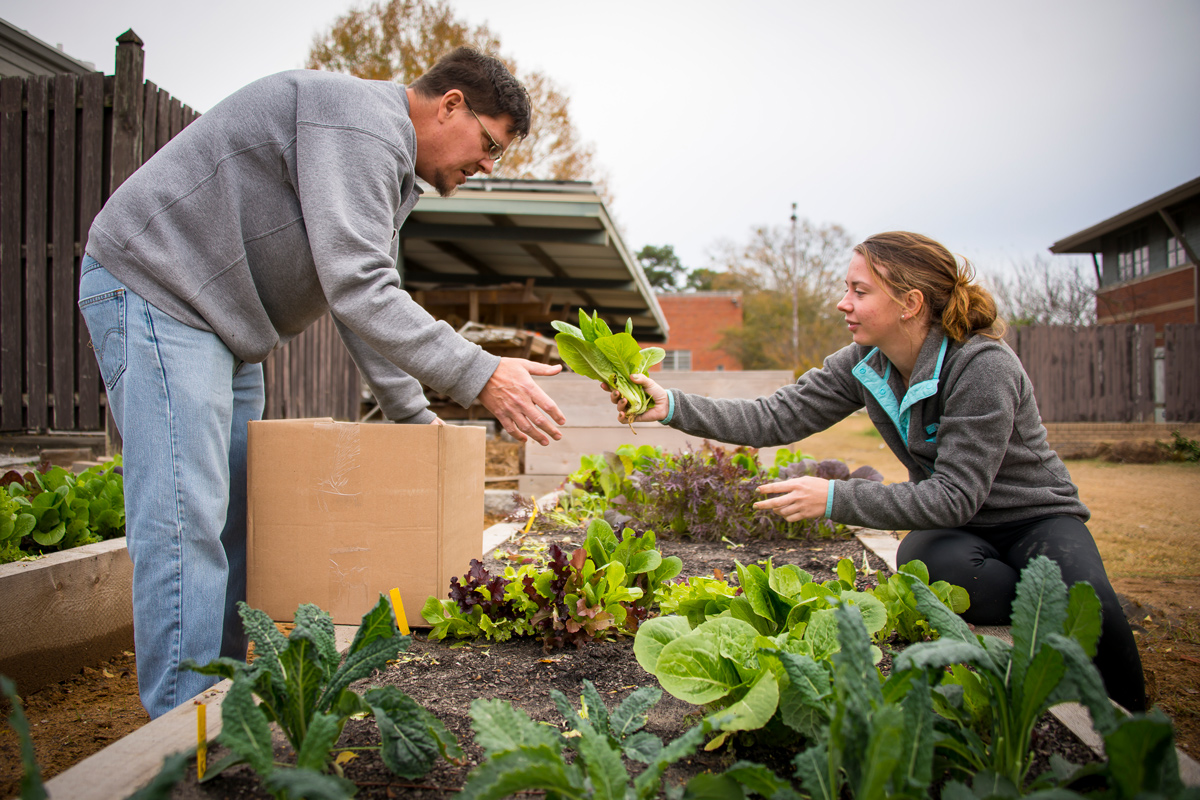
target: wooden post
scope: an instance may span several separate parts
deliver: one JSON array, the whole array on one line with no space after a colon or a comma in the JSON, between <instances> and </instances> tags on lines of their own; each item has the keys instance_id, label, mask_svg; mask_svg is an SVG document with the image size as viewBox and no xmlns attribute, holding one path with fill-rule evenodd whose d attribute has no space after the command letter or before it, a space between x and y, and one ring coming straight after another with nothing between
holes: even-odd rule
<instances>
[{"instance_id":1,"label":"wooden post","mask_svg":"<svg viewBox=\"0 0 1200 800\"><path fill-rule=\"evenodd\" d=\"M157 137L158 87L152 81L144 81L142 143L142 163L148 161L155 153L159 146Z\"/></svg>"},{"instance_id":2,"label":"wooden post","mask_svg":"<svg viewBox=\"0 0 1200 800\"><path fill-rule=\"evenodd\" d=\"M144 55L142 40L130 29L117 38L113 108L113 123L110 192L114 192L142 164L142 122L144 97L143 80Z\"/></svg>"},{"instance_id":3,"label":"wooden post","mask_svg":"<svg viewBox=\"0 0 1200 800\"><path fill-rule=\"evenodd\" d=\"M145 98L144 83L144 59L143 42L131 28L117 38L118 44L115 57L111 165L109 190L112 194L142 164L143 106ZM121 452L122 446L120 433L109 409L106 415L106 453L111 456Z\"/></svg>"}]
</instances>

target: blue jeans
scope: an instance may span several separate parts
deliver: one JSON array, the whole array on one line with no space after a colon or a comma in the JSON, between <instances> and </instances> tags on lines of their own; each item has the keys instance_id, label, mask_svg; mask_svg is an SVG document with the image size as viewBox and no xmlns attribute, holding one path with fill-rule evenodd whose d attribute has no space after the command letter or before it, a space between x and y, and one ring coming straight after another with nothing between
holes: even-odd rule
<instances>
[{"instance_id":1,"label":"blue jeans","mask_svg":"<svg viewBox=\"0 0 1200 800\"><path fill-rule=\"evenodd\" d=\"M127 543L134 567L133 608L139 687L142 703L154 719L213 685L215 679L178 668L185 658L204 664L221 655L245 659L247 644L235 603L245 598L246 530L246 445L248 421L261 419L265 400L262 365L241 363L217 335L185 325L157 309L121 283L90 256L83 257L79 307L86 322L107 392L108 405L123 439Z\"/></svg>"}]
</instances>

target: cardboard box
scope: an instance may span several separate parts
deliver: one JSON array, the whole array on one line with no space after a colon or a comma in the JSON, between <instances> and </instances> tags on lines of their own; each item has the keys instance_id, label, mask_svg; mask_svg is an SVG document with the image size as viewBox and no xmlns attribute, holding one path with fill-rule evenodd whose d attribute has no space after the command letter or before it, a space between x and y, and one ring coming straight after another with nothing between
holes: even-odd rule
<instances>
[{"instance_id":1,"label":"cardboard box","mask_svg":"<svg viewBox=\"0 0 1200 800\"><path fill-rule=\"evenodd\" d=\"M482 556L485 434L481 427L345 423L326 419L251 421L248 436L248 603L279 621L291 621L299 604L314 603L331 614L336 624L354 624L393 587L400 588L409 625L424 625L419 612L428 596L445 597L451 577L466 573L471 559Z\"/></svg>"}]
</instances>

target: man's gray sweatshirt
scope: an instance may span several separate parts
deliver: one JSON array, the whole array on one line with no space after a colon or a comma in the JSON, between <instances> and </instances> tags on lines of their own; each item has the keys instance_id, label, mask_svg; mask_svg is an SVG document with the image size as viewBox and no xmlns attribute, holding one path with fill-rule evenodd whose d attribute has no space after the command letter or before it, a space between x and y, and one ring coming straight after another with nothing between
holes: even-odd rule
<instances>
[{"instance_id":1,"label":"man's gray sweatshirt","mask_svg":"<svg viewBox=\"0 0 1200 800\"><path fill-rule=\"evenodd\" d=\"M822 368L811 370L772 395L754 400L712 399L671 390L674 410L668 424L692 435L757 447L791 444L827 428L863 406L891 450L909 470L910 482L888 485L862 479L835 482L827 515L835 521L875 528L909 530L991 525L1055 514L1076 516L1085 522L1090 515L1060 458L1048 446L1031 385L1015 353L1002 342L978 335L959 345L934 327L924 343L907 387L881 351L850 344L827 358Z\"/></svg>"},{"instance_id":2,"label":"man's gray sweatshirt","mask_svg":"<svg viewBox=\"0 0 1200 800\"><path fill-rule=\"evenodd\" d=\"M85 250L112 274L153 305L187 325L216 333L240 360L258 363L329 310L345 344L390 420L428 423L433 417L414 377L465 406L479 394L500 361L429 315L401 288L396 266L400 228L419 198L414 169L417 144L404 86L315 71L297 70L269 76L241 89L198 118L121 185L95 219Z\"/></svg>"}]
</instances>

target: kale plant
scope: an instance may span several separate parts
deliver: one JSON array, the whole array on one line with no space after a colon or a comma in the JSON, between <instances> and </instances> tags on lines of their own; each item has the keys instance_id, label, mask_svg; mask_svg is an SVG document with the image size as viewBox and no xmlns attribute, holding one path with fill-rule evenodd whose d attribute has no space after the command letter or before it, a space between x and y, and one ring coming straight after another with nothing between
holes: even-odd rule
<instances>
[{"instance_id":1,"label":"kale plant","mask_svg":"<svg viewBox=\"0 0 1200 800\"><path fill-rule=\"evenodd\" d=\"M938 641L915 644L896 656L895 669L927 669L942 677L954 665L968 665L972 670L954 670L937 691L938 711L951 722L955 735L940 745L954 755L968 775L988 771L1018 787L1023 786L1032 762L1031 739L1034 726L1051 705L1077 700L1087 706L1097 731L1104 735L1115 730L1117 719L1093 661L1100 632L1100 604L1091 585L1080 582L1067 591L1057 564L1041 555L1023 569L1012 611L1012 644L987 636L977 636L916 577L906 576L920 611L942 635Z\"/></svg>"},{"instance_id":2,"label":"kale plant","mask_svg":"<svg viewBox=\"0 0 1200 800\"><path fill-rule=\"evenodd\" d=\"M252 665L223 656L201 667L189 659L181 667L233 680L223 702L221 742L231 750L231 757L211 767L208 776L214 776L237 763L248 763L264 778L264 786L277 797L353 794L354 786L337 775L325 774L345 723L352 715L372 713L382 736L381 758L386 766L400 777L415 778L425 775L439 756L459 759L462 754L454 738L437 718L395 687L374 688L361 695L348 688L352 682L370 675L407 648L412 639L399 633L391 603L383 596L365 616L344 658L336 650L334 626L330 615L311 603L298 607L294 628L286 638L266 614L241 602L238 608L257 655ZM275 763L270 724L278 724L296 754L295 770Z\"/></svg>"},{"instance_id":3,"label":"kale plant","mask_svg":"<svg viewBox=\"0 0 1200 800\"><path fill-rule=\"evenodd\" d=\"M0 675L0 693L10 702L12 709L7 721L18 737L22 770L22 777L20 782L21 800L45 800L47 794L43 785L40 768L36 761L34 747L27 718L24 713L21 700L12 681L6 676Z\"/></svg>"},{"instance_id":4,"label":"kale plant","mask_svg":"<svg viewBox=\"0 0 1200 800\"><path fill-rule=\"evenodd\" d=\"M608 710L592 682L583 680L582 709L578 713L562 693L552 689L551 694L570 731L564 735L552 727L533 722L523 711L513 708L507 701L478 699L472 703L471 714L477 742L487 758L471 772L459 797L465 800L497 800L527 791L544 791L547 797L607 800L648 800L659 797L663 773L671 764L694 753L714 724L707 719L667 744L643 729L649 709L658 702L662 691L646 687L636 690L614 710ZM758 778L758 785L784 785L774 774L759 775L751 765L745 765L739 774L747 784ZM696 797L732 795L710 795L697 790L708 787L710 777L701 775L692 791L668 792L668 796ZM632 778L621 757L646 765Z\"/></svg>"}]
</instances>

